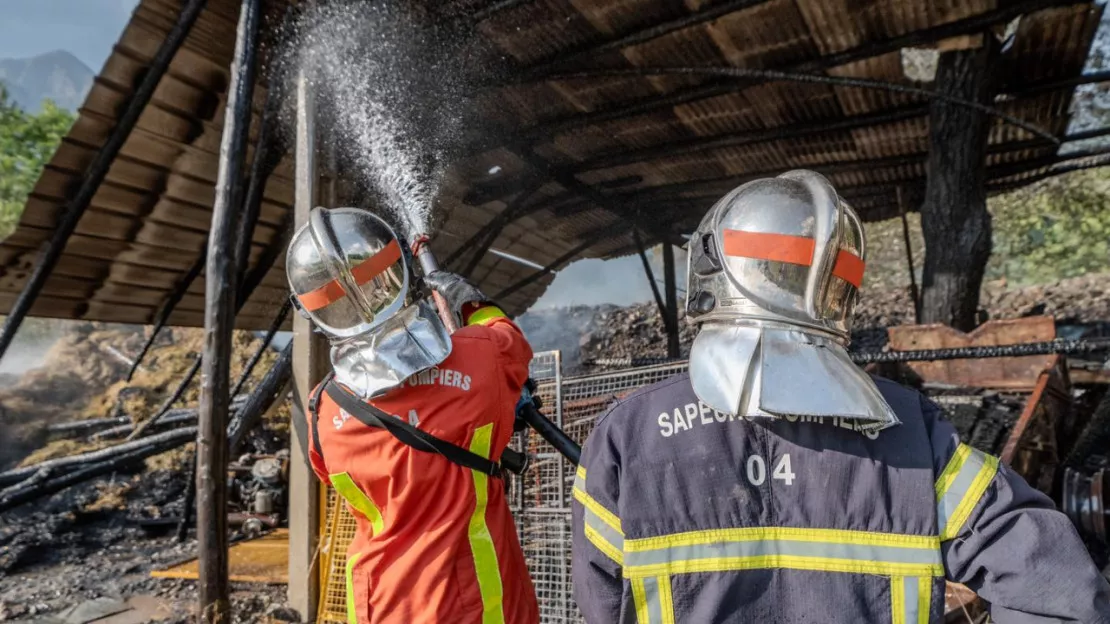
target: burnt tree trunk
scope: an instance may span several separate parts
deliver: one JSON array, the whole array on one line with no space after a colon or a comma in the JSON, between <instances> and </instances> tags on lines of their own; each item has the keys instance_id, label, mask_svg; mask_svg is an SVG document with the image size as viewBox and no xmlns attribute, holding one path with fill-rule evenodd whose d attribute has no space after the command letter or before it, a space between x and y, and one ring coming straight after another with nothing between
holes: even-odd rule
<instances>
[{"instance_id":1,"label":"burnt tree trunk","mask_svg":"<svg viewBox=\"0 0 1110 624\"><path fill-rule=\"evenodd\" d=\"M985 161L987 142L992 120L980 111L934 101L930 110L930 151L927 166L928 181L921 211L925 248L921 318L922 323L943 323L964 331L975 328L981 283L991 251L991 217L987 210ZM998 46L994 37L984 36L984 45L979 49L949 52L941 55L936 76L936 89L941 93L987 104L992 101L996 86Z\"/></svg>"}]
</instances>

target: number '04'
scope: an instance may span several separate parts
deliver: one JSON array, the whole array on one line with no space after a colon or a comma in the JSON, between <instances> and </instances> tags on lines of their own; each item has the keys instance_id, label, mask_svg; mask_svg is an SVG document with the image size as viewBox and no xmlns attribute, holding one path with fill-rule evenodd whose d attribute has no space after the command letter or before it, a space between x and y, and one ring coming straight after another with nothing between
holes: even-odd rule
<instances>
[{"instance_id":1,"label":"number '04'","mask_svg":"<svg viewBox=\"0 0 1110 624\"><path fill-rule=\"evenodd\" d=\"M767 467L764 458L759 455L751 455L746 462L746 474L749 481L752 485L759 486L765 482L767 474ZM796 476L792 469L790 455L785 453L779 459L772 472L772 479L783 481L788 486L792 484Z\"/></svg>"}]
</instances>

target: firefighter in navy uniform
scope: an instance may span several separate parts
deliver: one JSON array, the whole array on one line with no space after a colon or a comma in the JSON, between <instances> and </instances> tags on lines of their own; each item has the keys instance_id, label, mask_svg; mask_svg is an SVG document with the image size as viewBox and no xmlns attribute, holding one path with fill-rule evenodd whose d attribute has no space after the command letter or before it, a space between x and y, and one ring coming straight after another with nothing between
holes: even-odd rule
<instances>
[{"instance_id":1,"label":"firefighter in navy uniform","mask_svg":"<svg viewBox=\"0 0 1110 624\"><path fill-rule=\"evenodd\" d=\"M440 272L424 277L427 284L446 298L461 328L450 335L428 300L417 296L408 250L385 222L364 210L316 208L291 241L286 264L289 283L298 307L329 339L333 375L314 390L309 402L310 460L318 477L344 498L358 525L346 558L348 620L353 624L538 624L538 605L506 499L501 460L514 430L515 410L533 353L519 328L474 286L455 274Z\"/></svg>"},{"instance_id":2,"label":"firefighter in navy uniform","mask_svg":"<svg viewBox=\"0 0 1110 624\"><path fill-rule=\"evenodd\" d=\"M937 407L918 393L862 372L847 356L848 320L863 276L865 243L859 219L821 175L799 170L737 187L712 208L689 243L687 315L701 329L691 349L689 372L632 394L602 416L586 443L573 487L573 593L589 624L848 623L922 624L941 621L945 578L965 584L990 603L993 620L1005 624L1057 622L1110 623L1110 589L1093 564L1073 526L1048 500L995 458L963 444Z\"/></svg>"}]
</instances>

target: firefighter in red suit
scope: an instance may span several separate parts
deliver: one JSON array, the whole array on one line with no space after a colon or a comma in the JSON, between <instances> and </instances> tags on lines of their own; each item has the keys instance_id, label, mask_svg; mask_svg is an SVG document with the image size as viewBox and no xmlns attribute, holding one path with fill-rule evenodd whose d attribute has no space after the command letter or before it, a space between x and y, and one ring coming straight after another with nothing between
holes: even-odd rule
<instances>
[{"instance_id":1,"label":"firefighter in red suit","mask_svg":"<svg viewBox=\"0 0 1110 624\"><path fill-rule=\"evenodd\" d=\"M538 605L506 499L499 461L514 430L515 410L533 353L519 328L475 287L454 274L440 272L425 276L424 283L447 299L461 328L450 335L429 301L418 294L407 247L384 221L361 209L316 209L291 242L287 259L288 279L298 308L330 339L333 374L314 391L309 404L310 461L318 477L344 498L357 522L357 532L347 554L346 572L348 619L357 624L403 623L532 624L538 622Z\"/></svg>"}]
</instances>

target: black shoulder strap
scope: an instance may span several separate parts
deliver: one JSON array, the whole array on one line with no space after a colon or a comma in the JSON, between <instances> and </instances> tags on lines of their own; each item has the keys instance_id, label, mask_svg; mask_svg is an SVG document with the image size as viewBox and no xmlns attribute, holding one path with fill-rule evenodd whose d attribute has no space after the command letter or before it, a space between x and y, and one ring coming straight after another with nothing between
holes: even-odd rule
<instances>
[{"instance_id":1,"label":"black shoulder strap","mask_svg":"<svg viewBox=\"0 0 1110 624\"><path fill-rule=\"evenodd\" d=\"M310 393L308 404L311 438L314 450L322 459L323 453L319 438L318 424L319 412L319 402L321 394L326 385L330 384L334 376L334 371L330 371L316 388Z\"/></svg>"},{"instance_id":2,"label":"black shoulder strap","mask_svg":"<svg viewBox=\"0 0 1110 624\"><path fill-rule=\"evenodd\" d=\"M401 442L417 450L439 454L458 465L496 477L501 476L501 468L499 464L456 445L427 433L398 418L391 416L348 392L330 379L323 385L324 390L341 408L368 426L385 429Z\"/></svg>"}]
</instances>

